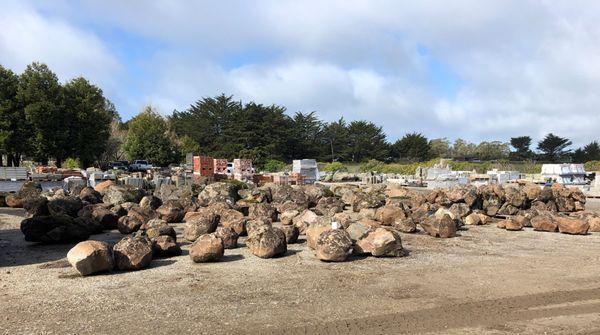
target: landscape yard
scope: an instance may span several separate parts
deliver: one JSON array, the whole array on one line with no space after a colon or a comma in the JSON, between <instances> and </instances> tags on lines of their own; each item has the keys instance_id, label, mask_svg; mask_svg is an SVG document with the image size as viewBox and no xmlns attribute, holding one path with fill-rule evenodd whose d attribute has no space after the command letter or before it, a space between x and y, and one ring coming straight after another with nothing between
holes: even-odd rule
<instances>
[{"instance_id":1,"label":"landscape yard","mask_svg":"<svg viewBox=\"0 0 600 335\"><path fill-rule=\"evenodd\" d=\"M353 257L349 262L329 263L319 261L305 243L290 244L284 257L261 259L251 254L240 239L241 248L227 250L221 262L196 264L191 261L187 251L190 246L183 243L183 255L154 261L148 269L129 272L116 271L83 278L65 260L66 253L75 244L57 245L39 245L25 242L18 226L25 213L22 209L2 208L0 214L0 313L0 329L7 334L116 334L169 333L231 334L244 333L271 334L365 334L398 333L490 334L596 334L600 331L600 234L595 233L584 236L537 232L530 229L515 232L499 229L494 225L472 226L459 231L460 236L450 239L435 239L423 233L401 235L407 256L395 258ZM92 239L117 242L122 234L112 231L96 236ZM598 200L589 200L586 208L598 212ZM184 228L174 224L179 237Z\"/></svg>"}]
</instances>

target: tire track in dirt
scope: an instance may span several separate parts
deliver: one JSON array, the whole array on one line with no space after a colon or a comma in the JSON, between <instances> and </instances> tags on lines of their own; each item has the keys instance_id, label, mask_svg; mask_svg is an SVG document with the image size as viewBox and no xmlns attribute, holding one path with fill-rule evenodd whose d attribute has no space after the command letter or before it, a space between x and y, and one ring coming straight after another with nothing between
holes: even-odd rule
<instances>
[{"instance_id":1,"label":"tire track in dirt","mask_svg":"<svg viewBox=\"0 0 600 335\"><path fill-rule=\"evenodd\" d=\"M510 322L531 320L541 318L596 313L600 313L600 303L585 303L590 301L600 299L600 288L593 288L569 291L558 291L488 300L446 305L433 308L400 313L387 314L370 317L358 317L354 319L312 324L290 329L278 329L256 332L260 334L391 334L437 332L455 329L497 325ZM570 305L554 307L552 305L571 303Z\"/></svg>"}]
</instances>

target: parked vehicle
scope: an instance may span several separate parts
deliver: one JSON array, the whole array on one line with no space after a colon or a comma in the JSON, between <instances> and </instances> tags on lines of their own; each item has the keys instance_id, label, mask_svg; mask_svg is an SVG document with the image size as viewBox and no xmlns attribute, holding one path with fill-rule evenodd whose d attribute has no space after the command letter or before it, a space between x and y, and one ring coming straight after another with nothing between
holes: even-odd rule
<instances>
[{"instance_id":1,"label":"parked vehicle","mask_svg":"<svg viewBox=\"0 0 600 335\"><path fill-rule=\"evenodd\" d=\"M153 168L152 164L149 163L145 160L134 160L132 164L130 165L129 170L133 172L143 172L149 170Z\"/></svg>"},{"instance_id":2,"label":"parked vehicle","mask_svg":"<svg viewBox=\"0 0 600 335\"><path fill-rule=\"evenodd\" d=\"M108 169L111 170L117 170L126 171L130 168L129 167L126 163L127 162L120 161L116 161L114 162L110 162L108 165Z\"/></svg>"}]
</instances>

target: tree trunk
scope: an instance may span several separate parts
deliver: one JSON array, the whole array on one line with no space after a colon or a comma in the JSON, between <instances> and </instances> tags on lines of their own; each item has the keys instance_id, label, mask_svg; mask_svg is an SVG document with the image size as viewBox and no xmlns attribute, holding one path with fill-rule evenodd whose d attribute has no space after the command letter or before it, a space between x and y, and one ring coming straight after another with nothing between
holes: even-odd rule
<instances>
[{"instance_id":1,"label":"tree trunk","mask_svg":"<svg viewBox=\"0 0 600 335\"><path fill-rule=\"evenodd\" d=\"M20 165L21 155L20 153L16 153L15 155L14 153L13 160L13 166L15 167L19 167Z\"/></svg>"},{"instance_id":2,"label":"tree trunk","mask_svg":"<svg viewBox=\"0 0 600 335\"><path fill-rule=\"evenodd\" d=\"M56 166L57 168L61 168L62 166L62 158L60 157L56 157Z\"/></svg>"},{"instance_id":3,"label":"tree trunk","mask_svg":"<svg viewBox=\"0 0 600 335\"><path fill-rule=\"evenodd\" d=\"M13 165L14 163L14 157L13 159L14 155L12 154L7 154L7 166L15 166Z\"/></svg>"},{"instance_id":4,"label":"tree trunk","mask_svg":"<svg viewBox=\"0 0 600 335\"><path fill-rule=\"evenodd\" d=\"M0 166L4 166L3 163L3 154L0 154Z\"/></svg>"}]
</instances>

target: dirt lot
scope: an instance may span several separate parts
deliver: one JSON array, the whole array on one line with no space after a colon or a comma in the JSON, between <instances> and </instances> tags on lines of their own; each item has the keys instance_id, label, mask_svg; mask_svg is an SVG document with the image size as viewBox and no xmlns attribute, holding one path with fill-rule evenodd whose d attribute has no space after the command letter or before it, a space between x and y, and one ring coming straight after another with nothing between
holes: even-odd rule
<instances>
[{"instance_id":1,"label":"dirt lot","mask_svg":"<svg viewBox=\"0 0 600 335\"><path fill-rule=\"evenodd\" d=\"M510 232L491 226L473 227L460 233L460 237L442 240L419 234L403 234L403 243L410 253L404 258L356 258L344 263L324 263L315 259L304 243L291 246L286 257L264 260L251 255L245 247L227 251L223 262L208 264L193 264L187 254L187 245L181 257L155 260L151 268L137 272L119 272L83 278L78 276L63 260L71 245L45 246L25 243L18 228L23 212L19 210L0 209L0 331L7 334L105 334L178 333L225 334L250 333L273 334L387 334L410 333L481 334L600 334L600 234L577 236L532 231ZM118 231L92 237L99 240L117 241L120 237ZM597 201L587 207L599 209Z\"/></svg>"}]
</instances>

